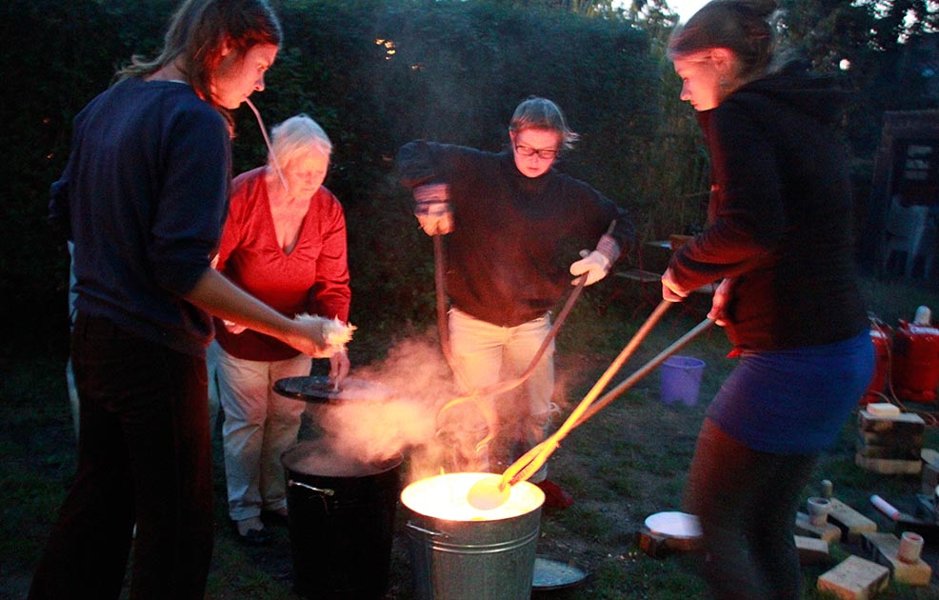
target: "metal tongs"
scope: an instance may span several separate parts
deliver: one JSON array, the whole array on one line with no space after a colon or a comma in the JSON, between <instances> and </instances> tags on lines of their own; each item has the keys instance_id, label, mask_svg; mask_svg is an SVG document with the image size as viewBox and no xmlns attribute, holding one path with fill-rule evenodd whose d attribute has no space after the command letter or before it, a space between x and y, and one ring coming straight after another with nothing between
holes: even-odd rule
<instances>
[{"instance_id":1,"label":"metal tongs","mask_svg":"<svg viewBox=\"0 0 939 600\"><path fill-rule=\"evenodd\" d=\"M651 314L562 425L553 434L530 450L506 469L499 483L500 490L528 479L541 468L548 458L559 446L561 441L571 430L585 422L626 391L646 375L704 331L714 324L712 319L705 319L670 345L624 380L597 400L596 399L612 378L620 369L670 306L672 302L663 300Z\"/></svg>"}]
</instances>

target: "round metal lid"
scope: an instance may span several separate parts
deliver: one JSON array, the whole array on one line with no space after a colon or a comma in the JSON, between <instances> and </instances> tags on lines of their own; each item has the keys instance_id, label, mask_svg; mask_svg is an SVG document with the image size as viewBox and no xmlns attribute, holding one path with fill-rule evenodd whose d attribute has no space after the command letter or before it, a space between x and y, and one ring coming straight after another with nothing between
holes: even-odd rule
<instances>
[{"instance_id":1,"label":"round metal lid","mask_svg":"<svg viewBox=\"0 0 939 600\"><path fill-rule=\"evenodd\" d=\"M354 400L381 400L386 399L392 395L391 390L380 384L350 377L345 379L341 389L335 390L326 376L300 376L278 379L273 386L273 390L281 396L313 403L325 403L333 401Z\"/></svg>"},{"instance_id":2,"label":"round metal lid","mask_svg":"<svg viewBox=\"0 0 939 600\"><path fill-rule=\"evenodd\" d=\"M700 523L695 515L677 511L669 511L652 514L644 520L645 525L651 532L668 537L679 539L691 539L701 537L701 532Z\"/></svg>"},{"instance_id":3,"label":"round metal lid","mask_svg":"<svg viewBox=\"0 0 939 600\"><path fill-rule=\"evenodd\" d=\"M532 587L533 591L546 591L570 588L580 585L589 577L588 571L576 563L552 558L541 555L536 555L534 567L534 573Z\"/></svg>"}]
</instances>

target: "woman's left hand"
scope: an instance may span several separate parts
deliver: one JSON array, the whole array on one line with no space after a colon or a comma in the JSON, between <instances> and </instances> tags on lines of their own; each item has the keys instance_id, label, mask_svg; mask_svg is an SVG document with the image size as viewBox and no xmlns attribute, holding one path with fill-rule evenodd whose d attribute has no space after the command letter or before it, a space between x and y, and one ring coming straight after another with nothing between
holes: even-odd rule
<instances>
[{"instance_id":1,"label":"woman's left hand","mask_svg":"<svg viewBox=\"0 0 939 600\"><path fill-rule=\"evenodd\" d=\"M231 333L236 335L242 333L248 328L244 326L229 320L223 320L223 323L227 331Z\"/></svg>"},{"instance_id":2,"label":"woman's left hand","mask_svg":"<svg viewBox=\"0 0 939 600\"><path fill-rule=\"evenodd\" d=\"M712 306L706 318L712 319L717 325L722 327L726 325L725 314L725 309L730 296L733 278L724 278L715 290L712 299Z\"/></svg>"}]
</instances>

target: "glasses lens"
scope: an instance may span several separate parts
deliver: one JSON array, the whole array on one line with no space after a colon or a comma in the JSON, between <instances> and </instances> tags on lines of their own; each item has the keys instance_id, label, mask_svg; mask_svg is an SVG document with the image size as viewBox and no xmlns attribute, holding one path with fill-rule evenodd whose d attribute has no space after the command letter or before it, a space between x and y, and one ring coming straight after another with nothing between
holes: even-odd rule
<instances>
[{"instance_id":1,"label":"glasses lens","mask_svg":"<svg viewBox=\"0 0 939 600\"><path fill-rule=\"evenodd\" d=\"M540 159L553 159L557 154L557 150L549 149L537 149L522 145L516 145L515 148L520 155L524 157L529 157L537 154Z\"/></svg>"}]
</instances>

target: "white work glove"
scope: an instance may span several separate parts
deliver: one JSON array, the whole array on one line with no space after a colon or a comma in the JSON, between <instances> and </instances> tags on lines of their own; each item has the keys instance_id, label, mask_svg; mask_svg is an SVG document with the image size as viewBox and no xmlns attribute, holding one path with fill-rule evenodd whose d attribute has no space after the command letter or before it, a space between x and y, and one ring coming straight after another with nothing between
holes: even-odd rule
<instances>
[{"instance_id":1,"label":"white work glove","mask_svg":"<svg viewBox=\"0 0 939 600\"><path fill-rule=\"evenodd\" d=\"M662 285L662 291L663 299L670 302L681 302L687 297L690 292L677 284L674 280L672 271L669 267L661 277Z\"/></svg>"},{"instance_id":2,"label":"white work glove","mask_svg":"<svg viewBox=\"0 0 939 600\"><path fill-rule=\"evenodd\" d=\"M306 354L315 358L328 358L339 352L344 352L346 344L351 341L352 333L356 328L337 319L329 319L314 315L302 314L296 316L294 320L299 322L309 343L303 344L303 348L297 347Z\"/></svg>"},{"instance_id":3,"label":"white work glove","mask_svg":"<svg viewBox=\"0 0 939 600\"><path fill-rule=\"evenodd\" d=\"M706 318L713 320L715 324L722 327L726 325L725 314L725 309L730 296L733 280L732 278L725 278L717 287L714 292L712 300L712 306Z\"/></svg>"},{"instance_id":4,"label":"white work glove","mask_svg":"<svg viewBox=\"0 0 939 600\"><path fill-rule=\"evenodd\" d=\"M591 251L584 249L579 252L581 259L571 264L569 272L576 277L571 281L571 285L577 285L581 275L586 274L586 286L592 285L606 276L613 262L619 257L620 249L615 240L608 234L604 234L600 239L595 250Z\"/></svg>"},{"instance_id":5,"label":"white work glove","mask_svg":"<svg viewBox=\"0 0 939 600\"><path fill-rule=\"evenodd\" d=\"M329 381L335 391L339 390L350 369L350 362L348 356L347 350L344 348L337 352L330 357L330 362Z\"/></svg>"},{"instance_id":6,"label":"white work glove","mask_svg":"<svg viewBox=\"0 0 939 600\"><path fill-rule=\"evenodd\" d=\"M422 185L414 188L413 193L415 202L414 213L418 220L421 227L428 236L449 234L453 229L452 211L449 201L449 184L435 182Z\"/></svg>"},{"instance_id":7,"label":"white work glove","mask_svg":"<svg viewBox=\"0 0 939 600\"><path fill-rule=\"evenodd\" d=\"M610 260L601 253L596 250L592 251L585 250L581 250L580 255L582 259L572 263L569 270L571 275L575 276L571 283L573 285L579 284L579 276L586 274L586 286L592 285L606 276L610 267Z\"/></svg>"}]
</instances>

